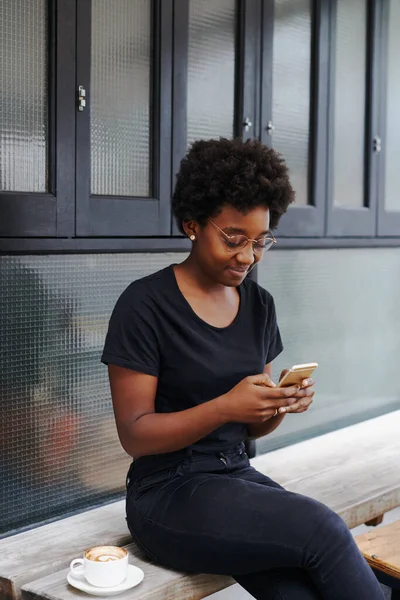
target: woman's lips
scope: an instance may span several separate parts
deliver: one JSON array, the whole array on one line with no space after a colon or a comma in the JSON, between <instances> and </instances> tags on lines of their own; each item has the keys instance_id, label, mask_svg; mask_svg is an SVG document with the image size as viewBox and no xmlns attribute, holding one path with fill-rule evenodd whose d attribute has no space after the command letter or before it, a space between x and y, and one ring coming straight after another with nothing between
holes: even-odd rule
<instances>
[{"instance_id":1,"label":"woman's lips","mask_svg":"<svg viewBox=\"0 0 400 600\"><path fill-rule=\"evenodd\" d=\"M227 267L227 270L234 274L238 276L242 276L247 273L248 269L248 267L242 268L244 267Z\"/></svg>"}]
</instances>

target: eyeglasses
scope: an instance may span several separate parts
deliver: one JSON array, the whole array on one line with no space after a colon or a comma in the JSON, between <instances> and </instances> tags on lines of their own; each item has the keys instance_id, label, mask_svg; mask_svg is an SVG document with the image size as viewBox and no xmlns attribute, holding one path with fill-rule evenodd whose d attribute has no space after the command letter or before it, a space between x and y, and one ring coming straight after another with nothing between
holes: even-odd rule
<instances>
[{"instance_id":1,"label":"eyeglasses","mask_svg":"<svg viewBox=\"0 0 400 600\"><path fill-rule=\"evenodd\" d=\"M258 239L251 239L244 235L240 234L230 235L226 234L223 230L210 219L207 220L218 230L222 233L224 237L224 241L229 251L237 251L245 248L248 243L252 242L254 252L259 253L269 250L277 241L274 237L270 231L267 236L265 236Z\"/></svg>"}]
</instances>

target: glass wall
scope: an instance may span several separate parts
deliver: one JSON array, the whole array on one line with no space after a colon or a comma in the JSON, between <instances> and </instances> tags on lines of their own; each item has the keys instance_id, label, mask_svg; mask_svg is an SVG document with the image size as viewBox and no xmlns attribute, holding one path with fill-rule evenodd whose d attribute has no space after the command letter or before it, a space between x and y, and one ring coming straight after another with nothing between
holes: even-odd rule
<instances>
[{"instance_id":1,"label":"glass wall","mask_svg":"<svg viewBox=\"0 0 400 600\"><path fill-rule=\"evenodd\" d=\"M300 0L296 2L289 0L275 0L274 28L273 39L273 91L272 122L275 128L272 137L273 146L284 156L290 170L292 184L296 193L296 203L302 205L310 203L308 187L309 176L310 101L311 97L310 83L311 65L312 0Z\"/></svg>"},{"instance_id":2,"label":"glass wall","mask_svg":"<svg viewBox=\"0 0 400 600\"><path fill-rule=\"evenodd\" d=\"M91 118L91 194L111 196L147 196L151 195L150 182L150 108L152 21L151 17L152 3L147 0L92 0L91 75L91 92L90 96Z\"/></svg>"},{"instance_id":3,"label":"glass wall","mask_svg":"<svg viewBox=\"0 0 400 600\"><path fill-rule=\"evenodd\" d=\"M48 178L47 152L48 136L48 65L47 46L48 42L47 23L47 0L36 0L27 4L24 0L3 0L0 5L0 187L0 191L43 192L47 190Z\"/></svg>"},{"instance_id":4,"label":"glass wall","mask_svg":"<svg viewBox=\"0 0 400 600\"><path fill-rule=\"evenodd\" d=\"M367 0L337 0L335 49L334 100L334 134L333 157L333 197L335 206L343 206L349 208L358 208L364 205L365 136L365 121L367 66L366 52L367 28Z\"/></svg>"},{"instance_id":5,"label":"glass wall","mask_svg":"<svg viewBox=\"0 0 400 600\"><path fill-rule=\"evenodd\" d=\"M258 280L274 297L285 350L274 363L274 376L276 381L281 370L297 364L317 361L319 366L315 373L316 387L315 401L305 415L289 415L276 432L260 441L258 447L260 452L310 436L315 435L400 408L400 382L397 374L400 348L400 320L397 315L400 304L400 248L364 248L360 249L304 250L270 251L258 266Z\"/></svg>"},{"instance_id":6,"label":"glass wall","mask_svg":"<svg viewBox=\"0 0 400 600\"><path fill-rule=\"evenodd\" d=\"M234 133L235 75L236 9L236 0L189 0L188 65L187 138L188 144L197 139L206 139L222 137L232 138Z\"/></svg>"}]
</instances>

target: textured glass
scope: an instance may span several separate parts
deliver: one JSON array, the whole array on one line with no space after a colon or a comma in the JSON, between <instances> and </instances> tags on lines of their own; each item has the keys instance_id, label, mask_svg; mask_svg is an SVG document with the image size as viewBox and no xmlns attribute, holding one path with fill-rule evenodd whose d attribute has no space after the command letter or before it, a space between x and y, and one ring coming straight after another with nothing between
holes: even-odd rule
<instances>
[{"instance_id":1,"label":"textured glass","mask_svg":"<svg viewBox=\"0 0 400 600\"><path fill-rule=\"evenodd\" d=\"M0 379L1 383L0 406L0 534L122 495L129 458L121 449L116 433L106 370L100 359L109 318L117 297L130 282L173 263L184 260L185 254L129 254L0 256ZM306 414L288 416L277 431L260 442L260 449L274 447L400 407L400 384L398 373L400 334L400 248L385 249L301 250L268 253L259 265L259 282L274 295L285 349L274 365L274 377L283 368L296 363L318 360L320 366L316 373L317 391L315 402Z\"/></svg>"},{"instance_id":2,"label":"textured glass","mask_svg":"<svg viewBox=\"0 0 400 600\"><path fill-rule=\"evenodd\" d=\"M1 0L0 5L0 191L17 191L44 192L47 188L48 93L47 68L47 0L36 0L30 3L23 0Z\"/></svg>"},{"instance_id":3,"label":"textured glass","mask_svg":"<svg viewBox=\"0 0 400 600\"><path fill-rule=\"evenodd\" d=\"M151 195L150 182L150 88L151 66L151 0L92 0L91 85L91 194L118 196L147 196Z\"/></svg>"},{"instance_id":4,"label":"textured glass","mask_svg":"<svg viewBox=\"0 0 400 600\"><path fill-rule=\"evenodd\" d=\"M235 0L189 0L189 38L188 71L187 130L187 140L189 144L197 139L206 139L222 137L232 138L234 131L234 95L235 73L235 50L236 6Z\"/></svg>"},{"instance_id":5,"label":"textured glass","mask_svg":"<svg viewBox=\"0 0 400 600\"><path fill-rule=\"evenodd\" d=\"M130 282L186 257L181 254L118 254L0 257L0 379L1 383L0 406L0 534L123 495L127 468L130 460L121 448L115 428L106 367L99 362L110 315L118 296Z\"/></svg>"},{"instance_id":6,"label":"textured glass","mask_svg":"<svg viewBox=\"0 0 400 600\"><path fill-rule=\"evenodd\" d=\"M361 208L364 204L365 108L366 98L366 44L367 22L367 0L338 0L337 5L336 40L334 92L334 108L333 173L333 197L335 205L351 208Z\"/></svg>"},{"instance_id":7,"label":"textured glass","mask_svg":"<svg viewBox=\"0 0 400 600\"><path fill-rule=\"evenodd\" d=\"M291 181L296 193L296 203L304 205L310 202L308 195L309 134L310 126L310 85L311 53L311 0L275 0L275 7L273 46L273 91L272 118L275 129L271 138L271 143L284 157L290 170Z\"/></svg>"},{"instance_id":8,"label":"textured glass","mask_svg":"<svg viewBox=\"0 0 400 600\"><path fill-rule=\"evenodd\" d=\"M398 182L398 178L400 162L400 47L400 38L399 34L400 26L400 0L390 0L389 9L388 57L387 72L388 73L386 105L386 114L387 124L386 128L385 167L385 208L389 211L400 211L400 196Z\"/></svg>"},{"instance_id":9,"label":"textured glass","mask_svg":"<svg viewBox=\"0 0 400 600\"><path fill-rule=\"evenodd\" d=\"M299 250L268 253L258 268L258 282L273 294L285 349L274 365L274 378L278 377L281 370L295 364L317 361L319 366L315 373L316 395L311 408L303 415L289 415L275 433L260 441L259 450L263 451L370 418L376 415L400 408L400 380L398 374L400 350L400 320L398 314L400 303L400 248L383 249Z\"/></svg>"}]
</instances>

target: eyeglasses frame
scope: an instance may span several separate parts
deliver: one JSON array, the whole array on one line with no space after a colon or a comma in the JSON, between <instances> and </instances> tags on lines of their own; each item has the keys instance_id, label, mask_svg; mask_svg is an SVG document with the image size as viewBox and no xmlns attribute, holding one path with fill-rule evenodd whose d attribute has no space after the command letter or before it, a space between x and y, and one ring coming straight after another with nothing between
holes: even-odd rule
<instances>
[{"instance_id":1,"label":"eyeglasses frame","mask_svg":"<svg viewBox=\"0 0 400 600\"><path fill-rule=\"evenodd\" d=\"M276 239L270 231L268 236L263 236L262 238L254 239L248 238L243 234L236 234L230 235L224 232L212 219L208 218L208 221L218 230L219 230L228 241L233 237L235 237L238 235L242 235L247 240L245 244L237 250L242 250L247 246L250 241L253 245L253 251L268 251L273 245L277 243ZM272 245L268 248L259 249L253 244L259 242L260 239L267 239L272 241ZM232 249L235 250L237 249Z\"/></svg>"}]
</instances>

